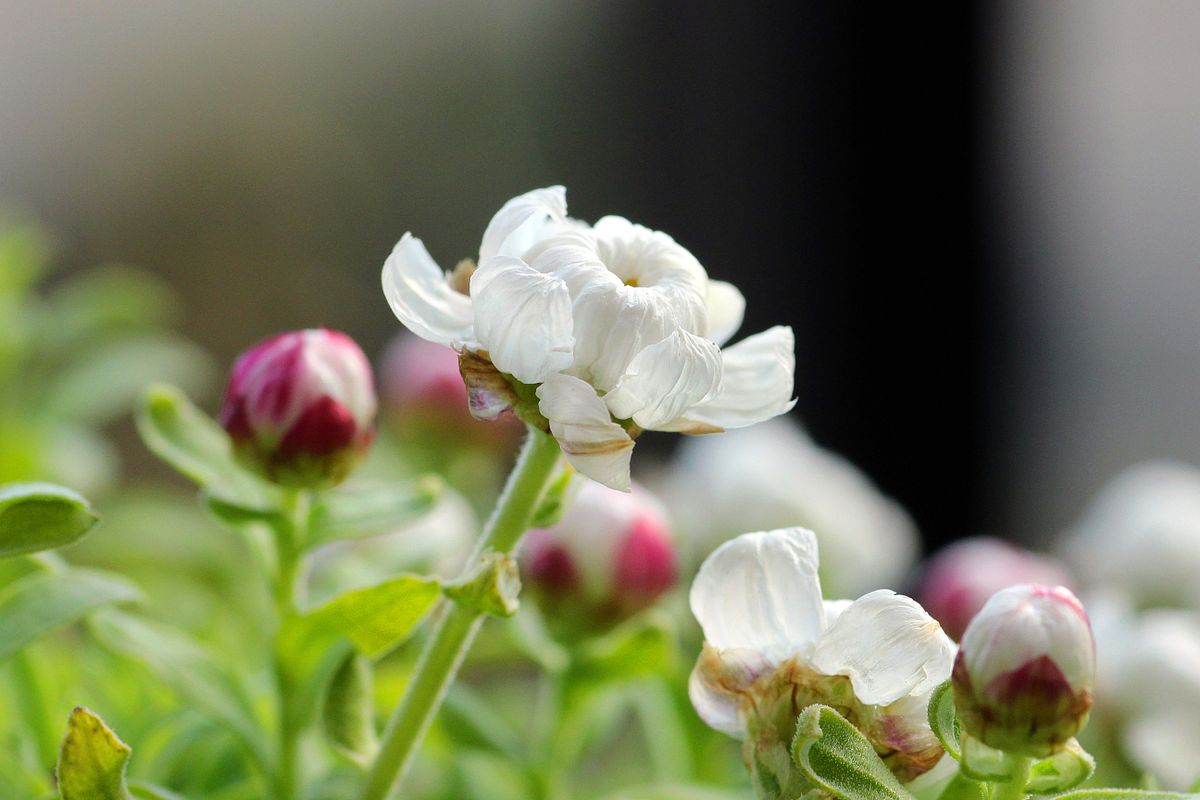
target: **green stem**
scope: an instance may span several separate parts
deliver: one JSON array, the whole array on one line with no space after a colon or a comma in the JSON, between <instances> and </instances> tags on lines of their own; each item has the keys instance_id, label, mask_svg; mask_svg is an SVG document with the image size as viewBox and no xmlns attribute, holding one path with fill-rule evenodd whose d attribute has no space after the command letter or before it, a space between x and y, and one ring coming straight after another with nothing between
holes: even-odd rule
<instances>
[{"instance_id":1,"label":"green stem","mask_svg":"<svg viewBox=\"0 0 1200 800\"><path fill-rule=\"evenodd\" d=\"M430 636L403 697L389 721L377 755L368 774L363 800L386 800L404 775L439 706L482 622L482 614L473 608L451 602L444 617ZM546 433L530 427L520 456L493 513L485 526L467 571L481 554L489 550L501 553L510 553L524 534L559 460L560 452L557 442Z\"/></svg>"},{"instance_id":2,"label":"green stem","mask_svg":"<svg viewBox=\"0 0 1200 800\"><path fill-rule=\"evenodd\" d=\"M277 571L274 583L276 630L272 653L272 660L277 687L279 754L276 785L277 800L292 800L297 796L298 748L300 725L295 717L294 688L286 657L281 653L280 638L286 622L297 613L298 579L300 575L304 540L307 536L308 494L301 490L295 490L285 493L283 510L290 522L285 529L276 531L277 557Z\"/></svg>"},{"instance_id":3,"label":"green stem","mask_svg":"<svg viewBox=\"0 0 1200 800\"><path fill-rule=\"evenodd\" d=\"M1010 755L1013 771L1008 781L995 784L991 800L1023 800L1026 795L1025 789L1033 761L1030 757L1024 756Z\"/></svg>"}]
</instances>

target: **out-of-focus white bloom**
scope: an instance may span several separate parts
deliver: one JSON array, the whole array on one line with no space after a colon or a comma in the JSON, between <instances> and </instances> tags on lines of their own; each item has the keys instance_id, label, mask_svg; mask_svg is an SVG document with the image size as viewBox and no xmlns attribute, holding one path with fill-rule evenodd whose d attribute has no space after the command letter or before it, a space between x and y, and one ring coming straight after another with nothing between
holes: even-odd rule
<instances>
[{"instance_id":1,"label":"out-of-focus white bloom","mask_svg":"<svg viewBox=\"0 0 1200 800\"><path fill-rule=\"evenodd\" d=\"M1153 775L1166 789L1185 790L1194 784L1200 773L1200 692L1200 615L1190 610L1157 609L1137 615L1124 597L1110 592L1088 598L1096 637L1099 666L1097 693L1103 721L1117 725L1123 752L1134 766Z\"/></svg>"},{"instance_id":2,"label":"out-of-focus white bloom","mask_svg":"<svg viewBox=\"0 0 1200 800\"><path fill-rule=\"evenodd\" d=\"M370 365L358 345L344 333L323 329L312 329L282 333L267 339L241 354L235 362L218 420L229 434L239 459L271 480L286 485L305 487L329 487L342 481L363 455L373 439L377 403Z\"/></svg>"},{"instance_id":3,"label":"out-of-focus white bloom","mask_svg":"<svg viewBox=\"0 0 1200 800\"><path fill-rule=\"evenodd\" d=\"M581 481L575 497L559 522L551 528L531 530L521 545L521 575L526 588L542 600L547 617L586 627L613 623L652 604L675 584L678 573L675 547L662 505L647 491L636 484L629 493L618 492L591 481Z\"/></svg>"},{"instance_id":4,"label":"out-of-focus white bloom","mask_svg":"<svg viewBox=\"0 0 1200 800\"><path fill-rule=\"evenodd\" d=\"M1073 582L1065 567L1052 558L1022 549L1007 541L989 537L975 537L954 543L944 548L931 558L923 572L917 596L925 609L938 620L949 636L959 640L971 619L997 591L1010 586L1029 583L1070 586Z\"/></svg>"},{"instance_id":5,"label":"out-of-focus white bloom","mask_svg":"<svg viewBox=\"0 0 1200 800\"><path fill-rule=\"evenodd\" d=\"M385 263L382 278L385 295L398 319L420 337L486 358L502 374L536 389L537 409L572 464L582 473L615 489L629 490L630 428L701 433L748 425L790 410L794 370L794 340L791 328L775 327L721 351L720 346L740 328L745 300L732 284L711 280L694 256L668 236L617 217L605 217L593 226L566 217L565 189L551 186L518 196L501 207L484 232L477 269L444 274L419 240L406 233Z\"/></svg>"},{"instance_id":6,"label":"out-of-focus white bloom","mask_svg":"<svg viewBox=\"0 0 1200 800\"><path fill-rule=\"evenodd\" d=\"M1061 551L1065 561L1071 564L1085 585L1091 587L1112 587L1132 594L1140 606L1186 604L1200 609L1200 479L1200 469L1178 462L1158 461L1134 465L1111 481L1097 496L1081 520L1065 535Z\"/></svg>"},{"instance_id":7,"label":"out-of-focus white bloom","mask_svg":"<svg viewBox=\"0 0 1200 800\"><path fill-rule=\"evenodd\" d=\"M967 626L954 666L953 681L956 705L965 731L995 749L1038 757L1054 754L1084 726L1092 702L1096 676L1096 648L1088 616L1079 600L1067 588L1027 584L1005 588L993 596Z\"/></svg>"},{"instance_id":8,"label":"out-of-focus white bloom","mask_svg":"<svg viewBox=\"0 0 1200 800\"><path fill-rule=\"evenodd\" d=\"M660 489L682 535L694 550L694 562L731 536L746 530L801 526L816 530L820 546L822 581L831 592L854 596L874 588L895 585L907 575L917 556L920 541L910 517L898 504L881 494L860 470L843 458L816 445L791 418L780 418L743 430L734 431L719 437L703 437L685 440Z\"/></svg>"},{"instance_id":9,"label":"out-of-focus white bloom","mask_svg":"<svg viewBox=\"0 0 1200 800\"><path fill-rule=\"evenodd\" d=\"M741 535L717 548L702 565L691 590L690 605L704 632L705 646L688 684L692 702L702 719L716 729L745 739L748 765L765 748L791 744L797 713L814 702L836 707L873 742L892 771L907 781L931 768L943 753L929 726L926 715L929 696L950 674L955 647L939 626L915 601L887 590L875 590L853 601L823 601L818 575L817 536L807 529L792 528Z\"/></svg>"}]
</instances>

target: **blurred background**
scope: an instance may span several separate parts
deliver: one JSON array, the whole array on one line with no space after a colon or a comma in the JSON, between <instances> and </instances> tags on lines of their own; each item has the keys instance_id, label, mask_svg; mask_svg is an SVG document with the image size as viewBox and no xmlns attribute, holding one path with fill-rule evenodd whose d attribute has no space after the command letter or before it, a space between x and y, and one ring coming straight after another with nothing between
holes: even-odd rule
<instances>
[{"instance_id":1,"label":"blurred background","mask_svg":"<svg viewBox=\"0 0 1200 800\"><path fill-rule=\"evenodd\" d=\"M0 198L52 232L62 281L84 265L134 263L157 274L181 295L181 332L225 364L250 343L281 329L325 325L347 331L375 357L398 327L379 290L379 266L402 232L414 230L444 266L475 253L484 224L505 199L536 186L565 183L572 213L589 220L614 212L673 234L717 277L735 282L748 297L747 332L784 322L797 329L797 414L818 442L844 454L910 511L929 546L985 531L1039 544L1064 527L1111 474L1145 456L1200 460L1196 404L1200 382L1200 227L1200 6L1182 0L977 3L938 8L851 3L721 6L679 2L262 2L241 4L104 2L31 4L3 1L0 13ZM135 470L158 469L134 453Z\"/></svg>"}]
</instances>

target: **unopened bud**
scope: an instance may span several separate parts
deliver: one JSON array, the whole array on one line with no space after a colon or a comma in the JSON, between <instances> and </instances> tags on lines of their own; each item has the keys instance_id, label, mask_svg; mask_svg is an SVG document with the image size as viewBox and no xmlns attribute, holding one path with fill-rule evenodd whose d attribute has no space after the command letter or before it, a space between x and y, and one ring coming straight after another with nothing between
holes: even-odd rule
<instances>
[{"instance_id":1,"label":"unopened bud","mask_svg":"<svg viewBox=\"0 0 1200 800\"><path fill-rule=\"evenodd\" d=\"M276 483L293 487L321 488L339 484L360 460L374 436L376 401L370 365L358 345L344 334L323 328L277 334L241 354L235 363L220 414L219 421L230 435L237 455L243 463Z\"/></svg>"},{"instance_id":2,"label":"unopened bud","mask_svg":"<svg viewBox=\"0 0 1200 800\"><path fill-rule=\"evenodd\" d=\"M526 586L543 601L549 616L585 627L611 624L647 607L675 585L678 576L676 548L660 504L642 488L636 485L630 493L615 491L593 481L584 481L560 522L550 528L531 531L522 547L522 573Z\"/></svg>"},{"instance_id":3,"label":"unopened bud","mask_svg":"<svg viewBox=\"0 0 1200 800\"><path fill-rule=\"evenodd\" d=\"M957 542L938 552L927 564L921 580L917 599L953 640L960 640L969 622L995 592L1010 586L1028 583L1071 586L1073 582L1066 569L1052 558L1025 550L1001 539L986 537L977 537Z\"/></svg>"},{"instance_id":4,"label":"unopened bud","mask_svg":"<svg viewBox=\"0 0 1200 800\"><path fill-rule=\"evenodd\" d=\"M965 731L993 749L1041 758L1059 751L1086 723L1095 681L1095 645L1088 616L1079 600L1066 588L1027 584L1007 588L995 594L967 626L952 674L955 703Z\"/></svg>"}]
</instances>

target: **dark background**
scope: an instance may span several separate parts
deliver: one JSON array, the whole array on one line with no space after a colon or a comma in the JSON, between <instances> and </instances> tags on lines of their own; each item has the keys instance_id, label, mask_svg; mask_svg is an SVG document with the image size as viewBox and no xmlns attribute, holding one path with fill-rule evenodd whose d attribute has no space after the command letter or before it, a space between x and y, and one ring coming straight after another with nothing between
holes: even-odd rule
<instances>
[{"instance_id":1,"label":"dark background","mask_svg":"<svg viewBox=\"0 0 1200 800\"><path fill-rule=\"evenodd\" d=\"M6 7L0 35L0 192L51 226L68 268L116 259L148 267L178 288L189 310L183 329L225 363L251 342L280 329L324 324L346 330L377 354L397 328L379 291L378 268L406 229L422 237L444 267L474 253L487 218L509 197L537 186L564 183L573 215L588 219L615 212L670 233L695 253L713 276L737 283L749 300L745 333L786 322L797 330L797 413L819 442L846 455L912 512L929 546L982 531L1042 542L1070 521L1103 480L1134 459L1161 454L1194 460L1200 445L1192 401L1200 384L1194 226L1157 230L1163 201L1184 221L1200 197L1198 72L1187 5L1093 2L915 5L833 2L738 4L600 2L390 3L261 2L217 12L203 3L144 4L112 0L80 7Z\"/></svg>"}]
</instances>

